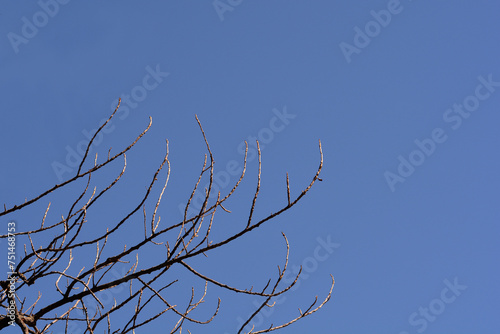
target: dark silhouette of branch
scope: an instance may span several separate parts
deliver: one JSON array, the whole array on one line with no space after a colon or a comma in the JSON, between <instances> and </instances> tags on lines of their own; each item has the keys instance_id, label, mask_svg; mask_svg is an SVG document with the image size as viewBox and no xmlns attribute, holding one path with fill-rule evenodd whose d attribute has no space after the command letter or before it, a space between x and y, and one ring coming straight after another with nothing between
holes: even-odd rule
<instances>
[{"instance_id":1,"label":"dark silhouette of branch","mask_svg":"<svg viewBox=\"0 0 500 334\"><path fill-rule=\"evenodd\" d=\"M199 176L187 201L182 221L165 225L161 224L158 209L170 177L169 144L166 140L166 152L153 175L151 181L135 206L104 231L89 233L87 219L89 211L124 175L127 165L126 153L150 130L152 120L131 144L113 156L108 155L104 162L98 164L96 155L92 166L85 170L84 166L93 141L118 110L120 102L110 117L97 131L88 144L84 155L74 176L31 199L0 212L0 216L5 216L33 204L54 191L61 191L66 186L84 177L88 179L85 186L60 220L48 223L47 216L50 206L49 202L39 227L14 233L17 237L26 236L29 242L24 248L24 255L6 280L1 280L0 306L5 310L5 314L0 316L0 330L14 324L24 333L38 334L52 332L56 324L63 325L66 333L71 333L72 323L85 328L84 333L90 333L105 330L109 333L125 333L132 332L165 314L178 318L171 324L170 333L180 332L188 323L207 325L219 314L221 299L211 309L211 315L205 318L191 315L205 302L208 286L214 286L236 293L256 296L262 299L260 305L241 327L239 334L261 310L275 306L271 299L289 291L297 282L302 272L301 268L292 283L283 285L283 279L288 266L289 242L283 233L287 251L282 269L278 266L277 277L268 279L263 289L258 291L232 286L214 279L194 268L188 261L238 239L295 206L317 181L323 165L323 152L319 141L320 164L310 183L295 198L291 197L288 172L286 176L287 201L285 205L258 221L254 221L254 214L261 185L261 151L258 141L257 146L259 166L257 184L247 220L238 231L220 240L211 240L211 233L215 215L219 208L225 212L231 213L223 204L233 195L245 176L248 147L247 142L241 176L226 195L212 192L214 177L214 161L211 149L200 120L196 117L207 151ZM185 269L205 284L201 294L193 286L186 305L182 306L169 300L166 293L182 282L165 273L175 267ZM137 219L133 216L142 208L144 234L136 235L133 242L122 249L107 249L108 241L116 239L118 232L122 232ZM123 168L113 181L101 190L90 188L92 174L103 170L108 164L123 155ZM270 324L266 329L256 331L252 329L249 333L266 333L283 328L319 310L330 299L334 283L332 275L332 284L324 300L317 306L317 296L311 305L287 322L279 325ZM166 180L156 201L148 224L146 206L160 175L166 167ZM110 306L101 300L99 293L124 285L128 285L128 294L122 295ZM139 266L139 255L150 250L150 246L167 253L165 257L145 266ZM196 192L202 191L204 195L202 206L192 218L187 216ZM209 179L208 188L199 190L200 182L205 176ZM75 270L74 257L80 262L86 262L85 267ZM37 289L42 283L45 289L39 289L37 299L27 289ZM12 282L17 284L15 293L8 293ZM110 274L122 267L122 274L114 277ZM50 241L40 245L40 240L49 234ZM47 291L46 283L54 284L53 291ZM25 308L26 298L31 299L32 305ZM75 254L85 252L85 259Z\"/></svg>"}]
</instances>

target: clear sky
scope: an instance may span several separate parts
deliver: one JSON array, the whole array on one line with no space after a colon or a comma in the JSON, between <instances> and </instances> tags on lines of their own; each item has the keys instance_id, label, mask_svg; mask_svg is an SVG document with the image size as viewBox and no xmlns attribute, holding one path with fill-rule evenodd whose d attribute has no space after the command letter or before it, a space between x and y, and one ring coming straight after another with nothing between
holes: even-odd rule
<instances>
[{"instance_id":1,"label":"clear sky","mask_svg":"<svg viewBox=\"0 0 500 334\"><path fill-rule=\"evenodd\" d=\"M320 299L327 294L332 273L336 282L330 302L321 311L279 332L284 333L492 333L500 332L498 275L500 161L498 154L500 113L500 50L498 40L500 3L496 1L426 1L422 0L342 1L258 1L240 0L152 2L43 0L3 3L0 12L1 151L0 202L11 207L74 175L71 154L78 154L80 143L110 114L120 96L125 100L112 128L94 149L103 160L110 146L116 152L134 139L153 117L152 129L127 157L127 171L120 185L89 218L89 229L112 225L131 206L139 202L165 151L165 138L170 140L172 175L160 209L163 225L181 220L179 205L185 204L203 162L204 146L194 115L198 114L213 149L217 171L228 172L228 161L242 163L241 142L259 138L263 147L262 193L254 215L264 217L286 203L285 172L290 174L292 197L308 184L319 164L318 139L322 140L324 156L323 182L317 183L298 206L224 250L214 252L205 260L191 262L199 270L242 288L261 287L283 262L284 245L280 232L285 232L291 245L290 267L304 266L304 274L297 289L288 294L275 311L264 314L257 328L286 320L311 303L315 295ZM213 310L217 296L222 296L222 311L210 327L190 327L194 333L235 333L240 320L255 310L254 298L232 295L210 286L202 317ZM234 213L216 215L214 237L222 237L227 230L244 225L255 187L257 159L249 161L247 179L228 206ZM4 225L12 218L24 231L39 224L48 201L53 203L47 219L57 220L81 187L60 190L30 209L1 218ZM107 182L122 168L118 162L93 180ZM137 333L151 333L172 327L166 318ZM160 252L140 253L143 264L165 255ZM178 270L189 290L193 279L182 270ZM222 193L229 190L222 175L219 183ZM132 217L142 226L142 214ZM0 244L2 255L7 246L4 241ZM237 179L228 173L231 185Z\"/></svg>"}]
</instances>

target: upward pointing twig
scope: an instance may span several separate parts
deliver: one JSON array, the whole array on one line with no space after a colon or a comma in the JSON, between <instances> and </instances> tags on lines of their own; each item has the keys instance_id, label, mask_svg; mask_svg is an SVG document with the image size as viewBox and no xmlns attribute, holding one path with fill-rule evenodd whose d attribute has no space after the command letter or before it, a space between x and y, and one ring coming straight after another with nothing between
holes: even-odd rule
<instances>
[{"instance_id":1,"label":"upward pointing twig","mask_svg":"<svg viewBox=\"0 0 500 334\"><path fill-rule=\"evenodd\" d=\"M291 205L290 194L289 180L288 173L286 173L287 189L288 207L289 206Z\"/></svg>"}]
</instances>

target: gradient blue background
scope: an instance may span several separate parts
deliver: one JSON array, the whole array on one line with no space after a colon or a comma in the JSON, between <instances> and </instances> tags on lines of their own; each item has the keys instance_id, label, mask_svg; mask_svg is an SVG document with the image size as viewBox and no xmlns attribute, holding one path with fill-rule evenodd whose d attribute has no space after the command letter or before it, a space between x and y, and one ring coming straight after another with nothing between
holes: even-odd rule
<instances>
[{"instance_id":1,"label":"gradient blue background","mask_svg":"<svg viewBox=\"0 0 500 334\"><path fill-rule=\"evenodd\" d=\"M243 161L238 148L242 141L268 127L276 108L297 116L263 148L262 193L254 216L262 218L286 203L285 172L289 172L293 196L308 184L318 165L317 139L322 139L324 155L323 178L295 208L225 249L211 253L206 260L191 262L197 269L241 288L261 287L283 262L284 246L280 231L286 233L291 246L290 265L318 263L259 328L288 319L307 307L316 295L325 297L333 273L336 283L331 301L319 312L287 328L279 333L498 333L500 329L498 276L500 159L498 159L500 86L455 130L442 119L447 109L474 93L480 75L500 82L500 50L498 42L500 4L495 1L400 1L401 12L347 63L339 43L353 43L356 25L362 29L373 18L369 11L387 9L389 1L243 1L220 18L211 1L181 1L156 2L100 1L68 2L16 53L7 36L11 32L21 35L22 17L30 19L42 8L34 2L4 2L0 11L1 153L0 201L10 207L60 182L51 165L65 162L67 145L72 149L111 112L116 99L141 84L149 66L171 74L123 119L116 119L114 131L105 135L96 150L102 160L111 146L115 152L129 144L153 116L153 128L127 156L128 170L120 184L88 218L88 235L119 220L129 207L139 202L165 151L165 138L170 140L172 175L159 212L163 225L181 220L178 206L187 200L203 162L204 146L194 115L198 114L211 144L219 172L231 160ZM207 301L197 315L203 319L214 309L217 295L222 297L221 313L209 327L185 326L195 333L234 333L241 319L255 310L254 297L234 296L209 285ZM406 158L417 148L414 141L430 137L434 128L442 128L447 137L415 172L391 191L384 176L385 171L397 172L399 154ZM219 213L215 220L214 239L245 224L255 186L257 161L252 160L243 187L227 205L233 215ZM2 224L13 218L21 231L38 225L49 201L53 202L48 219L56 222L82 184L56 192L30 208L2 218ZM409 316L439 299L446 281L456 279L467 288L425 327L409 322ZM313 260L318 238L328 238L340 245L325 261ZM171 296L176 303L184 303L194 279L182 269L178 271L184 286ZM93 185L102 186L120 172L121 160L93 178ZM150 333L174 327L167 316L137 333ZM165 256L162 250L140 254L141 266ZM137 231L130 226L121 236L125 239ZM140 232L142 213L132 217ZM123 247L119 240L108 247L118 250ZM0 252L7 252L4 240ZM154 196L147 209L150 215ZM152 195L160 192L160 182Z\"/></svg>"}]
</instances>

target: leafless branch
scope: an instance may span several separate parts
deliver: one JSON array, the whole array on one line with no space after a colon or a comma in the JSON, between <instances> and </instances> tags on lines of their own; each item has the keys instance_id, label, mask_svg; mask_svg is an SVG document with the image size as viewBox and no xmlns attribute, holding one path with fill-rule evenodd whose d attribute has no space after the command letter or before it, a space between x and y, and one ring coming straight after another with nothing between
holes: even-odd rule
<instances>
[{"instance_id":1,"label":"leafless branch","mask_svg":"<svg viewBox=\"0 0 500 334\"><path fill-rule=\"evenodd\" d=\"M0 316L0 330L11 325L12 321L19 327L22 333L47 334L58 324L64 327L65 333L72 333L72 326L80 326L85 333L96 333L104 330L110 333L127 333L144 326L165 314L178 318L172 325L171 333L180 332L190 324L207 325L218 315L221 302L218 298L209 318L199 319L193 311L203 306L211 286L236 293L255 296L262 299L260 305L241 327L240 333L263 308L276 307L271 299L288 292L299 280L301 269L291 284L282 284L288 265L290 245L285 235L286 253L282 270L279 265L277 277L264 280L261 290L237 287L215 279L195 268L189 261L199 255L207 256L213 250L224 246L240 238L293 207L311 188L319 178L323 163L323 152L319 141L320 164L312 180L295 199L291 199L289 178L286 174L287 204L257 221L254 220L257 199L261 189L262 155L258 141L258 179L247 220L237 231L222 239L213 240L211 234L219 206L225 213L232 213L223 204L233 195L246 174L248 145L245 141L246 148L241 176L226 195L212 191L214 183L215 163L207 137L198 117L196 119L207 150L200 173L185 207L183 220L175 222L161 220L159 209L170 178L169 144L166 140L166 152L144 193L139 196L135 205L103 231L89 229L88 214L99 200L115 186L125 173L127 163L126 154L151 127L152 120L132 143L113 156L109 152L104 162L98 163L96 155L92 165L85 170L84 166L94 140L118 110L121 101L108 119L96 132L86 147L85 153L74 177L52 187L31 199L0 212L0 216L7 215L33 204L56 190L60 190L86 176L87 181L65 214L55 221L48 215L51 204L47 205L38 228L16 231L15 237L26 237L30 247L24 246L26 252L8 278L0 281L0 305L6 312ZM192 287L190 297L185 301L172 301L168 292L181 282L169 275L175 267L184 269L205 284L201 296L197 297L199 289ZM103 188L91 187L92 175L103 170L113 161L123 155L123 168L113 181ZM111 249L108 243L119 238L118 234L136 226L136 214L142 207L143 232L122 248ZM296 317L284 324L269 327L252 333L265 333L285 327L317 311L330 299L334 284L333 275L331 288L324 301L317 306L317 299ZM139 255L152 251L147 247L154 247L157 253L164 254L163 244L166 248L166 256L156 257L146 265L139 265ZM202 204L193 217L187 217L197 192L203 194ZM123 288L128 285L128 293L113 295L113 302L104 300L100 294ZM165 173L165 181L154 202L150 197L161 174ZM208 178L207 188L201 190L199 186L203 178ZM9 293L11 281L16 283L16 293ZM153 209L149 215L145 205L151 202ZM47 291L46 283L52 283L55 291ZM23 309L27 299L32 303L30 307ZM33 290L39 289L36 295Z\"/></svg>"}]
</instances>

